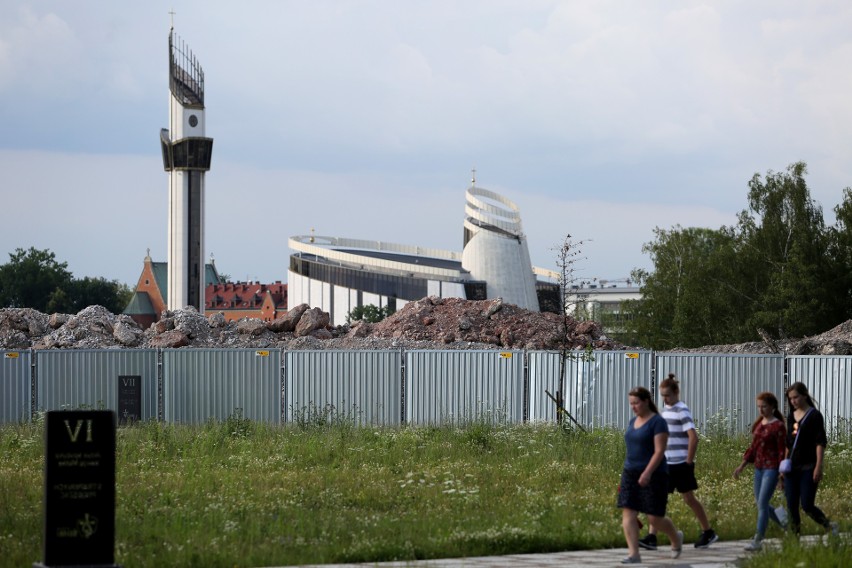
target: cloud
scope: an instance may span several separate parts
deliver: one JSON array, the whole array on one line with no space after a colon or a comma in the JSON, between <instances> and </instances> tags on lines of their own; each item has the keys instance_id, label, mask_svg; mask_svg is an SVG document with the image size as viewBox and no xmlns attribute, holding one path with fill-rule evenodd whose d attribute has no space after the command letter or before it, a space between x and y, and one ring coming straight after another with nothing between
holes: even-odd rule
<instances>
[{"instance_id":1,"label":"cloud","mask_svg":"<svg viewBox=\"0 0 852 568\"><path fill-rule=\"evenodd\" d=\"M852 79L845 70L852 51L852 5L838 2L801 3L786 0L743 4L735 1L589 2L486 0L456 1L276 3L249 1L235 8L232 3L185 0L176 6L175 27L202 64L206 74L207 134L215 139L212 169L208 176L208 243L224 272L281 280L287 263L286 236L309 231L446 248L460 248L465 188L473 167L482 186L504 193L520 205L535 264L549 264L550 250L568 233L588 240L589 272L614 279L646 261L639 251L656 226L721 226L745 206L749 178L800 160L808 162L811 193L829 212L852 182L852 110L846 101ZM159 258L165 246L167 195L157 135L168 119L166 50L172 4L161 0L143 3L76 3L35 0L6 2L0 6L0 140L5 187L26 187L27 193L8 197L18 213L3 212L2 242L47 247L69 259L72 271L135 280L147 247ZM102 208L96 218L84 204L91 200Z\"/></svg>"},{"instance_id":2,"label":"cloud","mask_svg":"<svg viewBox=\"0 0 852 568\"><path fill-rule=\"evenodd\" d=\"M27 5L20 5L14 17L0 24L0 94L13 88L30 96L39 96L45 89L49 89L52 96L64 96L70 91L82 90L85 80L85 74L80 74L81 45L74 32L64 20L54 12L39 14Z\"/></svg>"}]
</instances>

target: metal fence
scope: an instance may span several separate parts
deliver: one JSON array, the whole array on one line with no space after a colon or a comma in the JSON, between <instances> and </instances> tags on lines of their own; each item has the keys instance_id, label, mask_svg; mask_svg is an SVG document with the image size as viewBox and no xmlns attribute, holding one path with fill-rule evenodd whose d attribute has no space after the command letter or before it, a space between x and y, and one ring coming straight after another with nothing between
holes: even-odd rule
<instances>
[{"instance_id":1,"label":"metal fence","mask_svg":"<svg viewBox=\"0 0 852 568\"><path fill-rule=\"evenodd\" d=\"M402 356L400 351L328 351L288 351L285 355L285 406L283 414L287 422L304 421L350 420L362 425L398 425L402 422L401 377Z\"/></svg>"},{"instance_id":2,"label":"metal fence","mask_svg":"<svg viewBox=\"0 0 852 568\"><path fill-rule=\"evenodd\" d=\"M464 423L474 421L522 422L524 417L524 351L427 351L406 351L405 358L405 421L410 424Z\"/></svg>"},{"instance_id":3,"label":"metal fence","mask_svg":"<svg viewBox=\"0 0 852 568\"><path fill-rule=\"evenodd\" d=\"M168 349L162 351L162 397L163 419L168 422L201 423L212 419L223 421L234 415L260 422L279 423L281 419L281 350L226 349Z\"/></svg>"},{"instance_id":4,"label":"metal fence","mask_svg":"<svg viewBox=\"0 0 852 568\"><path fill-rule=\"evenodd\" d=\"M588 428L607 426L625 429L631 416L627 393L635 386L651 387L653 353L649 351L596 351L588 356L585 352L577 351L569 354L565 361L564 407L573 420ZM529 363L529 420L534 421L554 421L556 417L556 406L551 398L560 388L560 352L531 352L528 357Z\"/></svg>"},{"instance_id":5,"label":"metal fence","mask_svg":"<svg viewBox=\"0 0 852 568\"><path fill-rule=\"evenodd\" d=\"M31 420L32 380L32 370L31 366L32 356L30 351L5 351L0 351L0 400L0 424L14 422L25 422Z\"/></svg>"},{"instance_id":6,"label":"metal fence","mask_svg":"<svg viewBox=\"0 0 852 568\"><path fill-rule=\"evenodd\" d=\"M808 391L819 406L826 423L826 428L829 432L851 434L852 430L852 357L830 356L792 356L787 358L788 364L788 384L803 382L808 386Z\"/></svg>"},{"instance_id":7,"label":"metal fence","mask_svg":"<svg viewBox=\"0 0 852 568\"><path fill-rule=\"evenodd\" d=\"M45 350L35 352L35 409L42 411L85 408L98 409L102 408L116 411L120 421L125 408L119 408L120 393L123 381L139 380L140 414L133 418L145 420L158 417L157 390L158 371L156 350Z\"/></svg>"},{"instance_id":8,"label":"metal fence","mask_svg":"<svg viewBox=\"0 0 852 568\"><path fill-rule=\"evenodd\" d=\"M784 357L780 355L700 354L657 354L656 359L656 386L671 373L675 374L680 383L681 398L689 405L697 430L710 434L729 434L748 431L756 415L755 395L766 390L775 393L782 405L785 387L784 376Z\"/></svg>"},{"instance_id":9,"label":"metal fence","mask_svg":"<svg viewBox=\"0 0 852 568\"><path fill-rule=\"evenodd\" d=\"M34 412L67 408L105 408L117 411L118 416L181 423L220 422L237 413L243 418L275 424L304 421L348 420L358 424L387 426L462 423L481 420L512 423L556 420L556 408L552 398L561 387L566 411L582 426L625 428L631 416L627 394L633 386L645 386L654 392L660 381L673 372L681 382L681 396L691 408L698 429L709 434L746 432L755 415L755 396L763 390L774 392L781 400L786 386L795 381L805 382L820 405L829 431L849 432L852 421L852 356L806 356L654 353L650 351L574 352L565 361L564 384L560 385L562 369L559 352L531 351L390 350L386 351L295 351L236 349L170 349L162 350L42 350L0 351L0 424L31 420Z\"/></svg>"}]
</instances>

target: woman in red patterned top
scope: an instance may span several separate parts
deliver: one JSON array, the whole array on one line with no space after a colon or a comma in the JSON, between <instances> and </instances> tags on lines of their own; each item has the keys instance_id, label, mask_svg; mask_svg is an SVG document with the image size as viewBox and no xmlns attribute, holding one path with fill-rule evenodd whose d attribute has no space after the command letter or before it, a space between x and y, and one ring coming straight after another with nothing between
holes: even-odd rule
<instances>
[{"instance_id":1,"label":"woman in red patterned top","mask_svg":"<svg viewBox=\"0 0 852 568\"><path fill-rule=\"evenodd\" d=\"M735 480L749 463L753 463L755 468L754 485L754 494L758 509L757 531L752 542L744 548L749 551L756 551L761 549L769 519L771 519L784 529L784 524L778 518L774 510L770 505L770 501L778 482L780 461L784 458L786 447L786 429L783 416L778 408L778 399L770 392L761 392L756 398L759 415L752 426L752 442L744 454L742 463L733 471Z\"/></svg>"}]
</instances>

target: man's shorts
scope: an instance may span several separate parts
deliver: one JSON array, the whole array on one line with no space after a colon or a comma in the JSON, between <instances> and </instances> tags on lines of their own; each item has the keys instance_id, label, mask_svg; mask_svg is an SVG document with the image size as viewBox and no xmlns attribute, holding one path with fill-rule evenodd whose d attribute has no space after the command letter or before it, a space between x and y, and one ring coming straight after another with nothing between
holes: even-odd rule
<instances>
[{"instance_id":1,"label":"man's shorts","mask_svg":"<svg viewBox=\"0 0 852 568\"><path fill-rule=\"evenodd\" d=\"M690 464L684 462L676 464L668 464L669 475L668 478L669 483L668 488L669 493L673 493L676 491L680 493L686 493L698 489L698 485L694 473L694 462Z\"/></svg>"}]
</instances>

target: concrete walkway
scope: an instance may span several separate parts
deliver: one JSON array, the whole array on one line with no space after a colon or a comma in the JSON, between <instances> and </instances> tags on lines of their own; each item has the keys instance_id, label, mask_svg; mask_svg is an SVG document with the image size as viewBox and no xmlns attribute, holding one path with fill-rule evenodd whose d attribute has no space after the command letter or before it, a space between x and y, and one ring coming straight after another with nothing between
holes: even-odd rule
<instances>
[{"instance_id":1,"label":"concrete walkway","mask_svg":"<svg viewBox=\"0 0 852 568\"><path fill-rule=\"evenodd\" d=\"M370 564L331 564L306 566L302 568L350 568L372 566L383 568L483 568L500 567L523 568L595 568L620 566L620 560L627 556L627 548L576 551L541 554L526 554L486 557L455 558L404 562L386 562ZM657 566L705 568L730 568L738 566L738 560L752 554L743 550L750 540L734 540L732 541L718 541L706 549L697 549L689 544L684 546L681 556L675 560L671 558L669 545L663 545L656 551L641 551L642 562L639 566ZM804 536L801 541L817 543L823 537L817 536ZM766 539L765 547L777 547L781 543L776 539Z\"/></svg>"}]
</instances>

